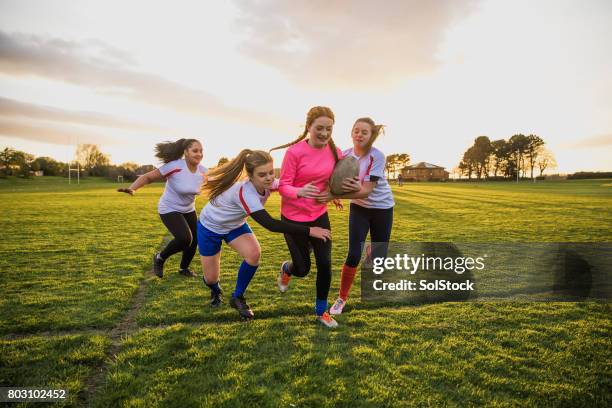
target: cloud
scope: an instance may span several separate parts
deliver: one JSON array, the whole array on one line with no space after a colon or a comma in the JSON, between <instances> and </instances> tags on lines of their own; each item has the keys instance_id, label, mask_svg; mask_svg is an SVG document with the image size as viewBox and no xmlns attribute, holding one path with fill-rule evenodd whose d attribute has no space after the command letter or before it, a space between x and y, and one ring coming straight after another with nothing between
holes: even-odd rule
<instances>
[{"instance_id":1,"label":"cloud","mask_svg":"<svg viewBox=\"0 0 612 408\"><path fill-rule=\"evenodd\" d=\"M90 40L80 43L60 39L21 34L10 34L0 31L0 72L12 76L36 76L86 87L180 112L198 116L215 117L230 121L277 129L286 129L287 123L280 119L266 114L245 110L227 105L215 96L205 91L191 88L154 74L132 70L130 60L121 51L109 46L98 40Z\"/></svg>"},{"instance_id":2,"label":"cloud","mask_svg":"<svg viewBox=\"0 0 612 408\"><path fill-rule=\"evenodd\" d=\"M367 0L329 2L321 0L302 2L275 0L250 1L235 0L242 16L237 20L237 26L245 35L241 50L261 63L275 67L295 82L308 85L352 87L361 86L380 86L433 71L437 65L435 54L447 28L454 20L465 17L475 8L476 0L441 0L433 1L411 0L395 0L379 3Z\"/></svg>"},{"instance_id":3,"label":"cloud","mask_svg":"<svg viewBox=\"0 0 612 408\"><path fill-rule=\"evenodd\" d=\"M604 135L600 135L585 138L574 143L572 143L567 147L574 148L588 148L607 147L612 146L612 134L608 134Z\"/></svg>"},{"instance_id":4,"label":"cloud","mask_svg":"<svg viewBox=\"0 0 612 408\"><path fill-rule=\"evenodd\" d=\"M108 127L128 130L143 131L149 131L159 133L177 133L170 129L155 125L136 122L94 112L66 110L52 107L28 103L6 98L0 96L0 115L7 117L27 118L37 120L43 120L50 121L102 127Z\"/></svg>"},{"instance_id":5,"label":"cloud","mask_svg":"<svg viewBox=\"0 0 612 408\"><path fill-rule=\"evenodd\" d=\"M34 124L30 121L17 120L0 117L0 135L8 137L17 138L33 141L64 145L72 145L77 142L82 143L103 144L108 145L121 143L118 139L96 132L69 126L58 126L44 123Z\"/></svg>"}]
</instances>

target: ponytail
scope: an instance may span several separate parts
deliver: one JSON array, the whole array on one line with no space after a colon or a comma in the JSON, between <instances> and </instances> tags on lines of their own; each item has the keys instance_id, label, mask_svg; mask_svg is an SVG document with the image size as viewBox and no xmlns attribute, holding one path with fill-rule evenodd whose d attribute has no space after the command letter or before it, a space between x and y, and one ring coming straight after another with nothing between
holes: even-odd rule
<instances>
[{"instance_id":1,"label":"ponytail","mask_svg":"<svg viewBox=\"0 0 612 408\"><path fill-rule=\"evenodd\" d=\"M215 168L207 173L208 180L203 189L208 191L210 201L214 204L217 197L227 190L241 178L245 170L250 177L253 173L254 169L259 166L267 163L272 162L272 158L268 152L258 150L254 151L247 149L243 149L235 158L221 166Z\"/></svg>"},{"instance_id":2,"label":"ponytail","mask_svg":"<svg viewBox=\"0 0 612 408\"><path fill-rule=\"evenodd\" d=\"M305 126L305 129L301 136L300 136L296 139L293 141L283 145L275 147L269 150L270 152L276 150L281 149L292 146L293 145L299 142L305 138L308 133L308 126Z\"/></svg>"},{"instance_id":3,"label":"ponytail","mask_svg":"<svg viewBox=\"0 0 612 408\"><path fill-rule=\"evenodd\" d=\"M330 137L329 141L328 143L333 155L336 164L339 160L339 159L336 145L332 138Z\"/></svg>"},{"instance_id":4,"label":"ponytail","mask_svg":"<svg viewBox=\"0 0 612 408\"><path fill-rule=\"evenodd\" d=\"M165 142L156 144L155 149L155 156L161 160L166 163L179 159L183 156L185 150L187 149L195 142L199 143L199 141L195 139L187 139L183 138L173 142Z\"/></svg>"}]
</instances>

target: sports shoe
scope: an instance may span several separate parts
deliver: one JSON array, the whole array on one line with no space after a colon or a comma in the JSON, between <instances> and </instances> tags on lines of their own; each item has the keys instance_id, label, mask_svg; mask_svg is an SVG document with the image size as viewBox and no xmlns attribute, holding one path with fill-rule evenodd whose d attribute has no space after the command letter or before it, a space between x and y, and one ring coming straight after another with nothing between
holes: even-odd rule
<instances>
[{"instance_id":1,"label":"sports shoe","mask_svg":"<svg viewBox=\"0 0 612 408\"><path fill-rule=\"evenodd\" d=\"M193 278L198 276L190 269L188 268L183 269L181 267L178 272L179 274L184 276Z\"/></svg>"},{"instance_id":2,"label":"sports shoe","mask_svg":"<svg viewBox=\"0 0 612 408\"><path fill-rule=\"evenodd\" d=\"M317 317L317 321L318 321L323 325L328 328L334 328L338 326L338 325L337 321L332 318L326 311L322 315L318 316Z\"/></svg>"},{"instance_id":3,"label":"sports shoe","mask_svg":"<svg viewBox=\"0 0 612 408\"><path fill-rule=\"evenodd\" d=\"M232 296L230 300L230 306L237 310L239 313L240 317L244 320L252 319L254 317L254 313L246 302L245 298L242 296L238 296L236 297Z\"/></svg>"},{"instance_id":4,"label":"sports shoe","mask_svg":"<svg viewBox=\"0 0 612 408\"><path fill-rule=\"evenodd\" d=\"M222 290L221 292L215 292L211 290L211 295L210 306L215 308L220 306L223 302Z\"/></svg>"},{"instance_id":5,"label":"sports shoe","mask_svg":"<svg viewBox=\"0 0 612 408\"><path fill-rule=\"evenodd\" d=\"M163 276L163 271L164 263L165 261L160 258L160 254L159 252L154 254L153 259L153 263L152 270L155 275L160 278L164 277Z\"/></svg>"},{"instance_id":6,"label":"sports shoe","mask_svg":"<svg viewBox=\"0 0 612 408\"><path fill-rule=\"evenodd\" d=\"M332 315L338 315L342 314L343 309L346 304L346 303L342 298L338 298L334 303L328 312Z\"/></svg>"},{"instance_id":7,"label":"sports shoe","mask_svg":"<svg viewBox=\"0 0 612 408\"><path fill-rule=\"evenodd\" d=\"M288 286L292 276L285 272L288 267L289 261L285 261L281 266L277 281L280 292L283 293L287 291L288 290Z\"/></svg>"}]
</instances>

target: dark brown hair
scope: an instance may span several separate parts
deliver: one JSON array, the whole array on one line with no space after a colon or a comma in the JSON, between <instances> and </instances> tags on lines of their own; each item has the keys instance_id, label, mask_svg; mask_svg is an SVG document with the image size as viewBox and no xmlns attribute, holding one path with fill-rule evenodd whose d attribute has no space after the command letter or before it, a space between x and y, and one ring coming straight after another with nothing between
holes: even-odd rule
<instances>
[{"instance_id":1,"label":"dark brown hair","mask_svg":"<svg viewBox=\"0 0 612 408\"><path fill-rule=\"evenodd\" d=\"M293 145L299 142L305 138L308 133L308 130L312 124L317 118L322 117L327 117L331 119L335 123L335 117L333 111L329 107L319 106L315 106L310 109L307 114L307 117L303 133L299 137L293 141L289 143L279 146L275 147L269 150L271 151L288 147ZM336 146L331 136L328 142L332 151L332 153L336 162L338 161L338 155Z\"/></svg>"},{"instance_id":2,"label":"dark brown hair","mask_svg":"<svg viewBox=\"0 0 612 408\"><path fill-rule=\"evenodd\" d=\"M203 186L204 190L208 191L210 201L214 203L215 199L221 194L232 186L243 174L246 169L247 176L252 176L256 167L272 162L273 160L271 156L268 152L257 150L253 151L249 149L243 149L234 159L209 171L207 175L208 179L207 183Z\"/></svg>"},{"instance_id":3,"label":"dark brown hair","mask_svg":"<svg viewBox=\"0 0 612 408\"><path fill-rule=\"evenodd\" d=\"M162 160L164 163L168 163L172 161L176 160L182 157L185 151L194 143L201 143L196 139L186 139L182 138L174 142L167 141L165 142L156 144L155 149L155 156Z\"/></svg>"}]
</instances>

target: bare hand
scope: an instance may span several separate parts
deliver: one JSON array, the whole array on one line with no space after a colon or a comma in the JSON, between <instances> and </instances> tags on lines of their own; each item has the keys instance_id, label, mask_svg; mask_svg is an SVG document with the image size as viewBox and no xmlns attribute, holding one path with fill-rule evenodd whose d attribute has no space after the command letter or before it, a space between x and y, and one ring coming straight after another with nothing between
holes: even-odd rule
<instances>
[{"instance_id":1,"label":"bare hand","mask_svg":"<svg viewBox=\"0 0 612 408\"><path fill-rule=\"evenodd\" d=\"M310 227L309 231L309 235L312 237L322 239L322 240L327 241L327 239L331 240L331 232L330 230L318 227Z\"/></svg>"},{"instance_id":2,"label":"bare hand","mask_svg":"<svg viewBox=\"0 0 612 408\"><path fill-rule=\"evenodd\" d=\"M336 210L342 211L344 208L344 207L340 199L334 199L332 200L335 206Z\"/></svg>"},{"instance_id":3,"label":"bare hand","mask_svg":"<svg viewBox=\"0 0 612 408\"><path fill-rule=\"evenodd\" d=\"M326 191L323 192L318 194L313 197L317 202L322 203L326 203L333 200L335 198L334 197L331 193L331 192L326 190Z\"/></svg>"},{"instance_id":4,"label":"bare hand","mask_svg":"<svg viewBox=\"0 0 612 408\"><path fill-rule=\"evenodd\" d=\"M318 188L311 183L308 183L299 190L298 191L297 195L298 197L307 198L315 198L316 196L320 191Z\"/></svg>"},{"instance_id":5,"label":"bare hand","mask_svg":"<svg viewBox=\"0 0 612 408\"><path fill-rule=\"evenodd\" d=\"M119 192L121 192L129 194L132 196L134 195L134 190L133 190L129 188L120 188L116 190Z\"/></svg>"},{"instance_id":6,"label":"bare hand","mask_svg":"<svg viewBox=\"0 0 612 408\"><path fill-rule=\"evenodd\" d=\"M354 177L352 178L346 178L344 179L342 184L342 188L345 193L357 192L361 189L361 185L360 181L358 177Z\"/></svg>"}]
</instances>

